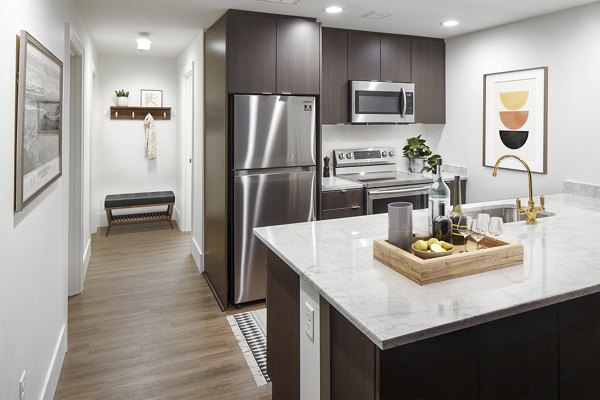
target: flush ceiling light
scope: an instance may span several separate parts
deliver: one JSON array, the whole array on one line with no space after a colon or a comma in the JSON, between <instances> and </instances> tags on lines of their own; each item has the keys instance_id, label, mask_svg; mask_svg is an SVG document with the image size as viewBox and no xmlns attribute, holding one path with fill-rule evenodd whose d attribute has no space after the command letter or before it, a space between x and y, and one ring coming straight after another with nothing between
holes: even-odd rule
<instances>
[{"instance_id":1,"label":"flush ceiling light","mask_svg":"<svg viewBox=\"0 0 600 400\"><path fill-rule=\"evenodd\" d=\"M341 7L337 6L330 6L326 8L325 7L325 12L332 14L334 14L342 12L343 9Z\"/></svg>"},{"instance_id":2,"label":"flush ceiling light","mask_svg":"<svg viewBox=\"0 0 600 400\"><path fill-rule=\"evenodd\" d=\"M454 27L458 25L459 25L459 21L453 20L449 20L441 22L441 25L445 27Z\"/></svg>"},{"instance_id":3,"label":"flush ceiling light","mask_svg":"<svg viewBox=\"0 0 600 400\"><path fill-rule=\"evenodd\" d=\"M140 33L139 32L137 40L136 38L137 44L137 49L139 50L148 51L151 49L151 45L152 43L150 39L150 35L147 33Z\"/></svg>"}]
</instances>

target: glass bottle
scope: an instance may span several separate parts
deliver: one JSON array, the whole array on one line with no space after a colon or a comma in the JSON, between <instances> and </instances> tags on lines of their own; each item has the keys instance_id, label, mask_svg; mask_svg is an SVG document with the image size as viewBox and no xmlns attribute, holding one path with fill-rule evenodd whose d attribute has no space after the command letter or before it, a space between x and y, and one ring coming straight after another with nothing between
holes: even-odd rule
<instances>
[{"instance_id":1,"label":"glass bottle","mask_svg":"<svg viewBox=\"0 0 600 400\"><path fill-rule=\"evenodd\" d=\"M454 189L455 203L451 212L449 216L452 221L453 227L453 244L464 244L464 236L458 232L458 227L459 221L466 221L466 215L462 209L462 201L460 180L460 176L454 176Z\"/></svg>"},{"instance_id":2,"label":"glass bottle","mask_svg":"<svg viewBox=\"0 0 600 400\"><path fill-rule=\"evenodd\" d=\"M433 223L433 237L441 241L444 241L448 243L453 243L453 235L452 222L450 218L445 215L445 208L444 204L440 203L439 206L438 215L434 218Z\"/></svg>"},{"instance_id":3,"label":"glass bottle","mask_svg":"<svg viewBox=\"0 0 600 400\"><path fill-rule=\"evenodd\" d=\"M440 205L443 204L444 208L444 216L448 212L450 205L450 189L444 181L442 175L442 161L441 157L438 161L436 169L436 178L428 192L429 230L430 234L433 234L433 228L432 224L435 217L439 216Z\"/></svg>"}]
</instances>

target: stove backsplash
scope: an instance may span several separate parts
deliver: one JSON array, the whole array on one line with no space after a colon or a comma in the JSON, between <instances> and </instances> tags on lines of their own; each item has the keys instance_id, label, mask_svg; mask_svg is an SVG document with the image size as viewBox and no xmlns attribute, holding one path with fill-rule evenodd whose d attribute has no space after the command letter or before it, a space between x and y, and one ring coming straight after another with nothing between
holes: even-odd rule
<instances>
[{"instance_id":1,"label":"stove backsplash","mask_svg":"<svg viewBox=\"0 0 600 400\"><path fill-rule=\"evenodd\" d=\"M441 136L443 125L431 125L413 124L411 125L324 125L322 128L322 158L326 155L333 159L332 153L334 149L346 149L388 146L395 147L400 155L400 163L399 170L408 171L408 162L405 158L401 156L402 148L405 146L407 138L419 135L426 139L433 152L435 153ZM319 164L322 165L322 159Z\"/></svg>"}]
</instances>

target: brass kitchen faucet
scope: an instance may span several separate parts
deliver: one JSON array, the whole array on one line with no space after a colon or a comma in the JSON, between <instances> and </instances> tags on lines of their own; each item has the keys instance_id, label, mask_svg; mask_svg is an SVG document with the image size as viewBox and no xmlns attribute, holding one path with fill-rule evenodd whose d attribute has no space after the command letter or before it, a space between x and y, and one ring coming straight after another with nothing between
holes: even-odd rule
<instances>
[{"instance_id":1,"label":"brass kitchen faucet","mask_svg":"<svg viewBox=\"0 0 600 400\"><path fill-rule=\"evenodd\" d=\"M529 199L527 208L522 208L520 198L516 198L516 205L518 214L527 216L526 224L536 224L537 213L545 210L544 206L545 204L544 196L542 194L540 197L540 207L536 207L533 199L532 180L532 176L531 171L528 165L524 160L517 156L508 154L510 155L505 155L499 158L496 163L493 172L493 176L496 177L497 175L499 165L504 159L509 158L513 158L519 161L523 164L526 169L528 176Z\"/></svg>"}]
</instances>

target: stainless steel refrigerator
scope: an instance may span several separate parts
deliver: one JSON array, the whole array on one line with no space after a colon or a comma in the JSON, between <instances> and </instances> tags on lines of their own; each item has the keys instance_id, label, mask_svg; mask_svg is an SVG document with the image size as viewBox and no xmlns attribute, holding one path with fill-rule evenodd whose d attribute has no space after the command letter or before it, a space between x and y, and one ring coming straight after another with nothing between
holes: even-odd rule
<instances>
[{"instance_id":1,"label":"stainless steel refrigerator","mask_svg":"<svg viewBox=\"0 0 600 400\"><path fill-rule=\"evenodd\" d=\"M253 228L257 227L311 221L315 220L316 210L316 97L267 95L234 95L232 103L232 159L233 163L232 180L233 197L232 208L232 234L233 254L230 280L231 300L235 305L265 298L266 258L266 247L253 234Z\"/></svg>"}]
</instances>

